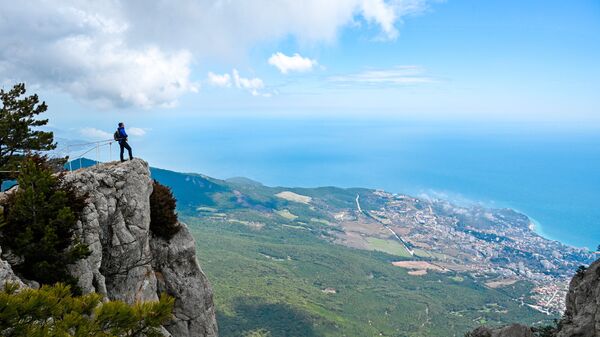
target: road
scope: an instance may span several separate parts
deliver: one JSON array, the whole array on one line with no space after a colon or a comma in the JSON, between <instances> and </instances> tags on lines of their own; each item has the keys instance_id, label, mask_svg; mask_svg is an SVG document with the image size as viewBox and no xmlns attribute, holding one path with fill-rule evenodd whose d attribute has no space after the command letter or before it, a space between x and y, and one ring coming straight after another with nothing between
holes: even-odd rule
<instances>
[{"instance_id":1,"label":"road","mask_svg":"<svg viewBox=\"0 0 600 337\"><path fill-rule=\"evenodd\" d=\"M362 210L359 200L360 195L358 194L357 193L356 200L355 198L358 211L369 218L374 220L381 224L383 227L390 231L393 235L402 245L407 252L412 256L414 256L414 251L408 247L408 246L404 240L391 228L386 224L382 222L378 219L374 217L367 212Z\"/></svg>"}]
</instances>

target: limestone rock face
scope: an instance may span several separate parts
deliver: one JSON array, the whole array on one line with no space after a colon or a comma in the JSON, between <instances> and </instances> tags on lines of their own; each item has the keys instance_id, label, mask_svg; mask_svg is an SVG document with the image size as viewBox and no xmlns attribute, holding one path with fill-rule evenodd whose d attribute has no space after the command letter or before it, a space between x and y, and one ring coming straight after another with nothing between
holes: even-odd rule
<instances>
[{"instance_id":1,"label":"limestone rock face","mask_svg":"<svg viewBox=\"0 0 600 337\"><path fill-rule=\"evenodd\" d=\"M158 300L156 278L151 266L150 239L150 209L149 198L152 191L152 185L147 164L139 159L121 164L111 163L76 171L67 175L65 179L76 186L77 190L89 197L78 226L78 234L89 247L92 253L87 259L80 261L72 268L72 272L79 280L79 285L84 293L95 291L104 295L113 300L117 299L129 302L154 300Z\"/></svg>"},{"instance_id":2,"label":"limestone rock face","mask_svg":"<svg viewBox=\"0 0 600 337\"><path fill-rule=\"evenodd\" d=\"M168 241L158 238L151 240L151 250L153 258L152 266L157 276L158 291L167 293L176 298L174 313L176 320L166 327L174 336L217 336L214 314L214 305L212 299L212 290L206 277L198 264L195 254L195 242L185 224L179 224L183 227L175 236Z\"/></svg>"},{"instance_id":3,"label":"limestone rock face","mask_svg":"<svg viewBox=\"0 0 600 337\"><path fill-rule=\"evenodd\" d=\"M575 276L570 283L569 290L566 299L566 310L562 320L561 328L557 336L560 337L568 337L572 336L583 337L600 337L600 260L598 260L590 265L584 273Z\"/></svg>"},{"instance_id":4,"label":"limestone rock face","mask_svg":"<svg viewBox=\"0 0 600 337\"><path fill-rule=\"evenodd\" d=\"M91 256L74 264L70 271L79 281L79 285L84 293L97 292L112 300L122 300L128 302L158 300L159 294L164 292L175 298L174 320L164 327L173 337L213 337L218 335L211 287L196 259L194 241L186 226L182 223L180 232L168 241L153 236L150 230L150 197L152 185L148 164L139 158L123 163L108 163L68 173L64 178L75 185L80 193L87 196L87 202L78 225L77 234L90 249ZM21 281L14 274L8 262L0 260L0 283L9 280Z\"/></svg>"},{"instance_id":5,"label":"limestone rock face","mask_svg":"<svg viewBox=\"0 0 600 337\"><path fill-rule=\"evenodd\" d=\"M20 287L25 286L25 285L19 277L15 275L12 269L10 264L7 260L2 258L4 255L0 246L0 290L4 289L5 283L9 282L10 283L14 283ZM0 192L0 203L3 203L6 199L11 191L5 192Z\"/></svg>"},{"instance_id":6,"label":"limestone rock face","mask_svg":"<svg viewBox=\"0 0 600 337\"><path fill-rule=\"evenodd\" d=\"M15 275L10 265L7 261L0 259L0 290L4 289L4 287L7 282L14 283L20 287L25 286L21 279ZM0 255L1 257L2 251L0 247Z\"/></svg>"}]
</instances>

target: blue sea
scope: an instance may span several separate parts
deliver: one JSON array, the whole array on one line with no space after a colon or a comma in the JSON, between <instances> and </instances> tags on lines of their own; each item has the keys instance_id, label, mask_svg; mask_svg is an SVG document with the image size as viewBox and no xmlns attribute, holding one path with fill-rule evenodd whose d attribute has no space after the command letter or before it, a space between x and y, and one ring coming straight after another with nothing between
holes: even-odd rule
<instances>
[{"instance_id":1,"label":"blue sea","mask_svg":"<svg viewBox=\"0 0 600 337\"><path fill-rule=\"evenodd\" d=\"M317 186L366 187L383 189L391 192L447 198L458 203L479 203L492 207L511 207L526 214L538 224L536 230L542 235L574 246L596 248L600 242L600 133L591 128L564 128L558 125L476 123L432 121L407 121L398 119L268 118L204 118L199 116L173 122L165 122L163 130L153 130L141 139L130 139L135 151L155 166L180 171L201 173L218 178L243 176L271 185L312 187Z\"/></svg>"}]
</instances>

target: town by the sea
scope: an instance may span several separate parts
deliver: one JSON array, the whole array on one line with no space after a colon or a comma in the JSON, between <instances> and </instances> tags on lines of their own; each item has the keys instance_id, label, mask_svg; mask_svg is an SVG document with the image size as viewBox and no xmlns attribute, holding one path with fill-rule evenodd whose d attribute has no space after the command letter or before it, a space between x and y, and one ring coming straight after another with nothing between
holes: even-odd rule
<instances>
[{"instance_id":1,"label":"town by the sea","mask_svg":"<svg viewBox=\"0 0 600 337\"><path fill-rule=\"evenodd\" d=\"M391 192L441 198L460 203L473 202L492 207L511 207L527 215L536 222L536 231L546 237L579 247L587 247L593 250L600 244L600 135L595 128L564 128L558 125L510 124L503 125L392 120L295 118L203 118L199 116L167 126L161 137L148 137L137 144L143 156L156 166L182 171L197 172L219 178L243 176L270 185L310 187L327 186L379 188ZM195 148L193 154L178 150L178 144L185 144L187 148Z\"/></svg>"}]
</instances>

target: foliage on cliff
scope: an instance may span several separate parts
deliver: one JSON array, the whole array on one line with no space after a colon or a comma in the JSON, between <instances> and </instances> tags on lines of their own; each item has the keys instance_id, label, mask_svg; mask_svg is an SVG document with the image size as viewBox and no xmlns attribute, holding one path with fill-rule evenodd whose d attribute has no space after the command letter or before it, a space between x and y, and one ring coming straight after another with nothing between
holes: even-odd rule
<instances>
[{"instance_id":1,"label":"foliage on cliff","mask_svg":"<svg viewBox=\"0 0 600 337\"><path fill-rule=\"evenodd\" d=\"M16 258L11 263L14 270L27 279L34 280L42 284L51 284L62 282L74 286L77 282L68 272L67 267L78 260L84 258L89 254L87 246L80 244L74 237L77 220L84 207L84 197L78 197L73 188L65 185L62 176L53 174L51 169L44 160L38 157L32 157L23 162L18 179L19 189L10 195L4 207L3 218L3 223L0 229L0 242L4 250L9 250Z\"/></svg>"},{"instance_id":2,"label":"foliage on cliff","mask_svg":"<svg viewBox=\"0 0 600 337\"><path fill-rule=\"evenodd\" d=\"M47 106L44 102L40 103L37 95L26 96L22 97L26 94L25 84L21 83L15 85L11 90L7 91L0 89L0 100L2 105L0 108L0 170L14 170L27 154L33 151L38 151L51 150L55 148L52 132L36 130L37 127L43 126L48 123L48 119L36 119L37 116L47 111ZM6 173L0 173L0 183L7 178L12 178L11 175Z\"/></svg>"},{"instance_id":3,"label":"foliage on cliff","mask_svg":"<svg viewBox=\"0 0 600 337\"><path fill-rule=\"evenodd\" d=\"M154 235L169 240L180 230L177 216L175 212L176 204L176 200L174 197L170 188L159 183L155 180L153 184L153 191L150 197L151 220L150 224L150 228Z\"/></svg>"},{"instance_id":4,"label":"foliage on cliff","mask_svg":"<svg viewBox=\"0 0 600 337\"><path fill-rule=\"evenodd\" d=\"M172 318L174 299L165 295L161 296L159 301L137 303L130 305L120 301L103 302L100 294L92 293L81 296L73 296L69 286L58 284L54 286L44 286L39 289L22 289L17 292L15 285L7 284L4 290L0 292L0 336L77 336L108 337L163 336L159 327Z\"/></svg>"}]
</instances>

